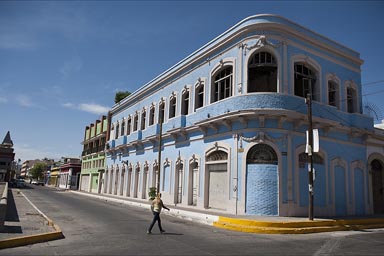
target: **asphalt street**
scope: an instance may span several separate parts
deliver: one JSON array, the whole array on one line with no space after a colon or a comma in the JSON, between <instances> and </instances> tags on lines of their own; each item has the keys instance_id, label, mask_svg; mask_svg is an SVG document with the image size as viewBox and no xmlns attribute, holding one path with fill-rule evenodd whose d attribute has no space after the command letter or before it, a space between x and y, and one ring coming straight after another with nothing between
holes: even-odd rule
<instances>
[{"instance_id":1,"label":"asphalt street","mask_svg":"<svg viewBox=\"0 0 384 256\"><path fill-rule=\"evenodd\" d=\"M150 210L91 198L66 191L55 190L47 187L36 187L32 189L22 190L26 197L60 227L65 237L64 239L0 250L0 255L381 255L384 250L384 229L319 233L300 235L276 235L245 233L226 230L162 214L163 227L167 232L161 235L155 226L152 235L147 235L146 231L152 217Z\"/></svg>"}]
</instances>

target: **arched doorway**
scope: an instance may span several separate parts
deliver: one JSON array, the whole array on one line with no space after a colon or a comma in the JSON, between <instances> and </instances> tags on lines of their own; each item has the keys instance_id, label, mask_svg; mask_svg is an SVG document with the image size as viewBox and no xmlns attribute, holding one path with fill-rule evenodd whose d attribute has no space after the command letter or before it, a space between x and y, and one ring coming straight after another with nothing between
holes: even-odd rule
<instances>
[{"instance_id":1,"label":"arched doorway","mask_svg":"<svg viewBox=\"0 0 384 256\"><path fill-rule=\"evenodd\" d=\"M205 191L207 196L205 202L205 208L212 208L217 209L226 210L226 204L228 196L228 177L227 173L228 159L228 153L222 150L216 150L206 156L206 174Z\"/></svg>"},{"instance_id":2,"label":"arched doorway","mask_svg":"<svg viewBox=\"0 0 384 256\"><path fill-rule=\"evenodd\" d=\"M125 167L122 167L120 180L119 191L119 195L122 196L123 194L124 188L124 184L125 178L124 180L126 170Z\"/></svg>"},{"instance_id":3,"label":"arched doorway","mask_svg":"<svg viewBox=\"0 0 384 256\"><path fill-rule=\"evenodd\" d=\"M193 156L194 157L190 160L189 169L189 188L188 201L188 205L191 205L196 206L197 204L198 193L199 187L199 169L198 160Z\"/></svg>"},{"instance_id":4,"label":"arched doorway","mask_svg":"<svg viewBox=\"0 0 384 256\"><path fill-rule=\"evenodd\" d=\"M371 162L370 167L370 168L372 175L372 182L373 202L373 206L374 214L379 214L384 213L384 198L383 171L383 166L384 166L382 162L376 159L375 159Z\"/></svg>"},{"instance_id":5,"label":"arched doorway","mask_svg":"<svg viewBox=\"0 0 384 256\"><path fill-rule=\"evenodd\" d=\"M245 207L246 214L261 215L278 215L278 160L277 155L273 148L266 144L257 144L250 149L247 154L246 186L246 203Z\"/></svg>"},{"instance_id":6,"label":"arched doorway","mask_svg":"<svg viewBox=\"0 0 384 256\"><path fill-rule=\"evenodd\" d=\"M115 173L115 177L114 190L113 194L116 195L117 195L118 187L120 183L120 174L119 167L117 167Z\"/></svg>"},{"instance_id":7,"label":"arched doorway","mask_svg":"<svg viewBox=\"0 0 384 256\"><path fill-rule=\"evenodd\" d=\"M179 158L176 162L175 184L175 194L174 203L176 204L180 204L182 203L183 185L184 180L183 179L183 170L184 166L183 161Z\"/></svg>"}]
</instances>

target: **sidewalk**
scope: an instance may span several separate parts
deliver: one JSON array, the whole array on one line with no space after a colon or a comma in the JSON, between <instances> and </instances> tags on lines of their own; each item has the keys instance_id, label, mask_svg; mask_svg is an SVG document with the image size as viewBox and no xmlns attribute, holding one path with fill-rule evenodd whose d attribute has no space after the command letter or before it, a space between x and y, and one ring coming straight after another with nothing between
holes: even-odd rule
<instances>
[{"instance_id":1,"label":"sidewalk","mask_svg":"<svg viewBox=\"0 0 384 256\"><path fill-rule=\"evenodd\" d=\"M29 188L27 187L23 189L13 188L8 189L8 201L7 212L4 230L0 232L0 249L8 248L49 241L59 239L64 237L59 227L55 224L31 202L30 202L28 198L23 195L23 190Z\"/></svg>"}]
</instances>

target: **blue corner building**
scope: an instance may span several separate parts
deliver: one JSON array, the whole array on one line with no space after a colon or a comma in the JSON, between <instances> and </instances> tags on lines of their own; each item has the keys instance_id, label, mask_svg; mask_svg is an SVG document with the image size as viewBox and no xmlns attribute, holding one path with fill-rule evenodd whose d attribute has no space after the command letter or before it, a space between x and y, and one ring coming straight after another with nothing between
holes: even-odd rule
<instances>
[{"instance_id":1,"label":"blue corner building","mask_svg":"<svg viewBox=\"0 0 384 256\"><path fill-rule=\"evenodd\" d=\"M312 157L314 174L313 189L314 216L338 216L369 215L384 212L383 179L383 157L384 135L383 130L374 128L373 119L362 112L361 66L363 62L357 52L280 16L267 14L251 16L241 21L164 72L112 107L108 115L108 129L106 153L106 169L102 177L101 193L144 200L149 200L148 192L151 187L159 187L164 202L179 207L242 215L307 216L309 205L309 161L307 141L307 133L311 122L315 137ZM309 101L312 114L309 119Z\"/></svg>"}]
</instances>

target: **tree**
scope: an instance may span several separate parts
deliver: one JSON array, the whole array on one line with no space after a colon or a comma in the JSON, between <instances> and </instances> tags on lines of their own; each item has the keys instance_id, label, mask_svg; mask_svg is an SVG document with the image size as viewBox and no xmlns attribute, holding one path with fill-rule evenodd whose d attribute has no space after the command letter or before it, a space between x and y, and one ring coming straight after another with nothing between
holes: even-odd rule
<instances>
[{"instance_id":1,"label":"tree","mask_svg":"<svg viewBox=\"0 0 384 256\"><path fill-rule=\"evenodd\" d=\"M44 176L44 173L47 168L47 165L44 163L36 163L30 171L30 174L34 180L35 179L41 180Z\"/></svg>"},{"instance_id":2,"label":"tree","mask_svg":"<svg viewBox=\"0 0 384 256\"><path fill-rule=\"evenodd\" d=\"M122 92L124 91L118 91L117 93L116 91L115 98L115 104L118 103L122 100L127 97L132 93L128 91Z\"/></svg>"}]
</instances>

